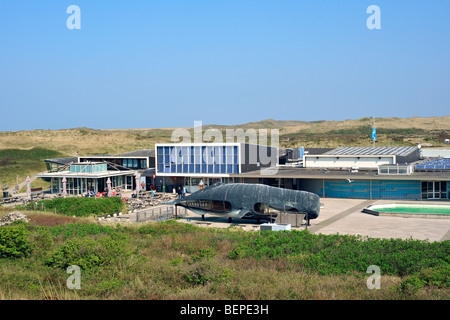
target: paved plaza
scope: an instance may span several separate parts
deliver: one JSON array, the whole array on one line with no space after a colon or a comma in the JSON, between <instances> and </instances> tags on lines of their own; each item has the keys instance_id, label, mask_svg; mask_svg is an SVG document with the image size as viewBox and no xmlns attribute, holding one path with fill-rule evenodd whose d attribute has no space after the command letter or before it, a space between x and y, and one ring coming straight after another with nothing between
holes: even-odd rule
<instances>
[{"instance_id":1,"label":"paved plaza","mask_svg":"<svg viewBox=\"0 0 450 320\"><path fill-rule=\"evenodd\" d=\"M430 242L437 241L450 240L450 218L410 218L398 216L377 216L361 212L361 210L371 204L396 203L412 203L416 204L421 202L415 201L399 201L346 199L326 198L321 200L322 206L320 214L318 218L311 221L308 227L304 226L290 229L302 230L307 227L310 232L318 234L347 234L381 238L393 238L429 240ZM200 215L188 211L186 215L182 216L179 221L206 227L228 228L232 225L250 231L255 231L259 230L259 226L255 220L235 219L230 223L227 218L217 217L209 215L205 215L205 221L202 221ZM441 202L436 202L436 204L444 204ZM433 203L427 201L426 204Z\"/></svg>"}]
</instances>

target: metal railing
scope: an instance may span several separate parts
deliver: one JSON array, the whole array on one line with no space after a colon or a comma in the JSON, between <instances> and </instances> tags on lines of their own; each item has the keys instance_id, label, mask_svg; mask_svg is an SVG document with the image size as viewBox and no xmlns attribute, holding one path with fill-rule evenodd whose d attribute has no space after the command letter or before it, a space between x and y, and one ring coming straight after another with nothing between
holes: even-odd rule
<instances>
[{"instance_id":1,"label":"metal railing","mask_svg":"<svg viewBox=\"0 0 450 320\"><path fill-rule=\"evenodd\" d=\"M141 222L150 220L157 221L162 221L176 218L175 217L175 213L174 206L161 206L149 209L141 211L135 213L136 215L135 222ZM177 211L177 216L181 216L186 215L186 209L178 206Z\"/></svg>"}]
</instances>

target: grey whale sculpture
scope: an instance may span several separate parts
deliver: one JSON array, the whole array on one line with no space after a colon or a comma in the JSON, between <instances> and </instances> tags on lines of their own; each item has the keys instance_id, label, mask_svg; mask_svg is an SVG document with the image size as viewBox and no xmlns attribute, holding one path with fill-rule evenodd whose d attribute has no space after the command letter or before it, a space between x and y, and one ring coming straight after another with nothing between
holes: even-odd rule
<instances>
[{"instance_id":1,"label":"grey whale sculpture","mask_svg":"<svg viewBox=\"0 0 450 320\"><path fill-rule=\"evenodd\" d=\"M214 184L187 196L173 201L172 204L184 207L196 213L203 215L207 213L218 216L233 218L266 219L271 219L279 213L305 213L307 219L315 219L319 216L320 208L320 199L318 195L310 192L287 189L258 184L234 183L227 184L219 183Z\"/></svg>"}]
</instances>

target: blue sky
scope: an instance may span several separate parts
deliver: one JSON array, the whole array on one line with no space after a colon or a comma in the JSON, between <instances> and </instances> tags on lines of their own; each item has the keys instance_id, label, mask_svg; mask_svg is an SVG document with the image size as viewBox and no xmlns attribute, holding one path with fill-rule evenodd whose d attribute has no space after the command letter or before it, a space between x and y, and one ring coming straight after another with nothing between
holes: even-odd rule
<instances>
[{"instance_id":1,"label":"blue sky","mask_svg":"<svg viewBox=\"0 0 450 320\"><path fill-rule=\"evenodd\" d=\"M426 117L450 115L450 1L318 0L145 0L116 1L48 0L0 0L0 131L73 128L82 126L99 129L126 128L192 127L196 120L209 124L239 124L271 118L278 120L341 120L365 117ZM370 30L366 27L367 7L374 4L381 8L381 30ZM81 30L68 30L66 22L70 15L65 12L72 3L81 9Z\"/></svg>"}]
</instances>

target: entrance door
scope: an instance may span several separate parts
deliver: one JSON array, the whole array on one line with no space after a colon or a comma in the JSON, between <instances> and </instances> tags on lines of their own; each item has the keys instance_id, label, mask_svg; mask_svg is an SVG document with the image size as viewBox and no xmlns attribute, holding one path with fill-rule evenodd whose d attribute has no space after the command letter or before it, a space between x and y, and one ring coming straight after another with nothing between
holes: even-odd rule
<instances>
[{"instance_id":1,"label":"entrance door","mask_svg":"<svg viewBox=\"0 0 450 320\"><path fill-rule=\"evenodd\" d=\"M447 194L446 193L447 189L447 185L446 181L423 181L422 184L422 199L443 199L447 198Z\"/></svg>"}]
</instances>

